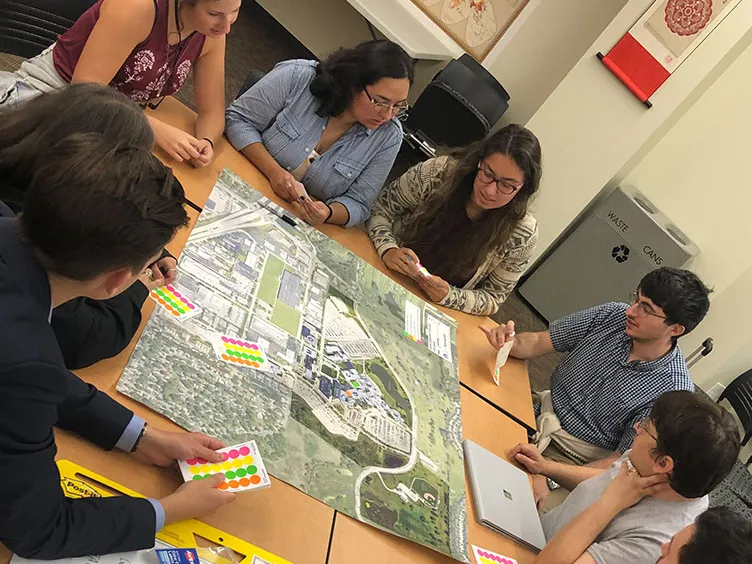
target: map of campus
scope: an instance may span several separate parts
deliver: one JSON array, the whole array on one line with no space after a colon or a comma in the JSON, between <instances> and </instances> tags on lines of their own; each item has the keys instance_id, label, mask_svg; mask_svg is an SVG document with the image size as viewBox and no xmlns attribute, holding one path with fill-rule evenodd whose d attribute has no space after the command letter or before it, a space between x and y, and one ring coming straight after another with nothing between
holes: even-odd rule
<instances>
[{"instance_id":1,"label":"map of campus","mask_svg":"<svg viewBox=\"0 0 752 564\"><path fill-rule=\"evenodd\" d=\"M460 404L454 321L415 296L328 237L301 222L282 219L283 211L229 171L223 171L180 257L179 276L173 290L197 306L196 313L182 322L163 307L155 308L117 388L188 429L212 434L231 444L255 439L271 474L348 515L467 562L467 536ZM254 368L239 352L259 349ZM238 343L236 352L219 350L232 341Z\"/></svg>"}]
</instances>

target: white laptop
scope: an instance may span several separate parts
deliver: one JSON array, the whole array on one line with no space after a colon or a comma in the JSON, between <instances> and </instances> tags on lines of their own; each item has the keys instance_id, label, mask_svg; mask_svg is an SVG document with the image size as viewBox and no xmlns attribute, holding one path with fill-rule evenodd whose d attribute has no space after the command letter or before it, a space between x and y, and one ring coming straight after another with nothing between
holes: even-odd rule
<instances>
[{"instance_id":1,"label":"white laptop","mask_svg":"<svg viewBox=\"0 0 752 564\"><path fill-rule=\"evenodd\" d=\"M479 520L483 525L511 538L537 551L542 550L546 543L528 475L523 471L466 438L463 442L466 462L472 489L476 514Z\"/></svg>"}]
</instances>

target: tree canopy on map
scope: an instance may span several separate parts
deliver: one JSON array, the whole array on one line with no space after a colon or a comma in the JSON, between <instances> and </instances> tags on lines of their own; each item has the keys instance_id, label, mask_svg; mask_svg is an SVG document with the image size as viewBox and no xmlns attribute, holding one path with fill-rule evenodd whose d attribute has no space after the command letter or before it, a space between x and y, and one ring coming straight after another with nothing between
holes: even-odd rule
<instances>
[{"instance_id":1,"label":"tree canopy on map","mask_svg":"<svg viewBox=\"0 0 752 564\"><path fill-rule=\"evenodd\" d=\"M282 210L229 171L222 172L180 257L176 287L203 310L182 324L161 308L155 309L119 382L118 390L158 411L185 428L216 436L230 444L256 439L270 473L341 512L467 562L467 538L455 322L415 296L327 236L300 222L295 228L279 218ZM211 344L221 334L260 344L272 370L262 371L221 361ZM417 305L426 331L439 326L451 339L451 360L443 359L428 343L409 338L405 329L405 302Z\"/></svg>"}]
</instances>

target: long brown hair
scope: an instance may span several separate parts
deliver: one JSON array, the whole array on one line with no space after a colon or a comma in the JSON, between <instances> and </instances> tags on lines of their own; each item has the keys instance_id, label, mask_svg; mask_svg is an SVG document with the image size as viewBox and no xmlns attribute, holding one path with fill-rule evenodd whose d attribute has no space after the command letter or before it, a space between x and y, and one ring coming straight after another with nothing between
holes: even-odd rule
<instances>
[{"instance_id":1,"label":"long brown hair","mask_svg":"<svg viewBox=\"0 0 752 564\"><path fill-rule=\"evenodd\" d=\"M517 225L526 215L530 201L538 189L542 172L541 163L541 147L535 135L527 129L517 124L509 124L486 139L451 153L452 160L457 164L433 195L419 205L414 217L402 229L400 235L404 246L412 248L422 258L431 256L430 262L435 272L448 280L463 279L478 267L492 251L504 245ZM524 184L512 200L503 207L487 211L463 233L448 233L465 212L466 205L472 194L474 182L480 160L499 152L512 159L524 174Z\"/></svg>"}]
</instances>

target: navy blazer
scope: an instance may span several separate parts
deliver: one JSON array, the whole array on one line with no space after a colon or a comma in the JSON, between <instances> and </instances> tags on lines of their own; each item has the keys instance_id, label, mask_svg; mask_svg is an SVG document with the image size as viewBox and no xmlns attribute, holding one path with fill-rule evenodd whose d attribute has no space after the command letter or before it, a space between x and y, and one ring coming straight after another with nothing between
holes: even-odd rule
<instances>
[{"instance_id":1,"label":"navy blazer","mask_svg":"<svg viewBox=\"0 0 752 564\"><path fill-rule=\"evenodd\" d=\"M114 447L132 417L132 412L67 370L49 320L51 309L51 293L46 273L20 236L15 218L0 218L0 540L12 551L23 557L49 559L131 551L153 547L156 522L155 509L148 500L122 497L71 500L64 497L55 460L56 450L53 431L55 425L74 432L107 450Z\"/></svg>"}]
</instances>

